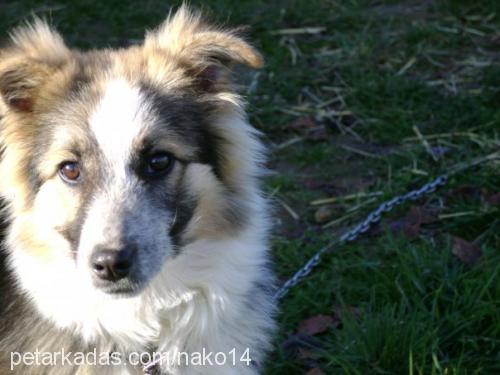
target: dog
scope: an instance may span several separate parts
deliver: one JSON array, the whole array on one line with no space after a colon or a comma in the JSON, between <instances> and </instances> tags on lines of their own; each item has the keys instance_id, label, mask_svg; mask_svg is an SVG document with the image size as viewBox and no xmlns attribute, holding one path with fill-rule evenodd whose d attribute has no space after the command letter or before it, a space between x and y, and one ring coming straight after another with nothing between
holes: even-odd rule
<instances>
[{"instance_id":1,"label":"dog","mask_svg":"<svg viewBox=\"0 0 500 375\"><path fill-rule=\"evenodd\" d=\"M260 374L275 328L275 305L272 296L274 282L268 248L269 206L261 188L265 150L259 132L248 124L243 101L231 76L237 63L253 68L262 67L262 56L235 31L207 24L199 12L183 5L155 30L147 32L142 44L120 49L81 51L68 48L59 34L43 20L37 19L12 31L9 44L0 50L0 140L2 151L0 166L0 192L4 205L5 229L2 253L0 325L0 372L19 374L174 374Z\"/></svg>"}]
</instances>

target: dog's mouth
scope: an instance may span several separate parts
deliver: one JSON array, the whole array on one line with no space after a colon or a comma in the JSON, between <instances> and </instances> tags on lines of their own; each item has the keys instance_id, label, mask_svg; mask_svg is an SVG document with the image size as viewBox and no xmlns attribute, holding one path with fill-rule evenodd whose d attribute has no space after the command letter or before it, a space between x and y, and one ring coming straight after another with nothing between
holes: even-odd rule
<instances>
[{"instance_id":1,"label":"dog's mouth","mask_svg":"<svg viewBox=\"0 0 500 375\"><path fill-rule=\"evenodd\" d=\"M133 297L141 293L144 288L145 284L140 282L127 279L123 279L116 282L112 282L94 281L94 286L99 290L104 293L114 297L121 298L128 298Z\"/></svg>"}]
</instances>

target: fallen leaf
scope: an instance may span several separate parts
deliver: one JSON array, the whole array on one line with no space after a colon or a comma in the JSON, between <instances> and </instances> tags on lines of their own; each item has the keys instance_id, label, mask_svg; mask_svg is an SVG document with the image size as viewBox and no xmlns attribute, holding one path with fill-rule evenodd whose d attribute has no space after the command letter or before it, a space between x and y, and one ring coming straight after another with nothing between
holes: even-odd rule
<instances>
[{"instance_id":1,"label":"fallen leaf","mask_svg":"<svg viewBox=\"0 0 500 375\"><path fill-rule=\"evenodd\" d=\"M310 370L305 374L308 375L324 375L324 372L319 368L314 368Z\"/></svg>"},{"instance_id":2,"label":"fallen leaf","mask_svg":"<svg viewBox=\"0 0 500 375\"><path fill-rule=\"evenodd\" d=\"M453 235L453 242L452 253L464 263L468 265L474 265L482 255L482 251L479 245L469 242L459 237Z\"/></svg>"},{"instance_id":3,"label":"fallen leaf","mask_svg":"<svg viewBox=\"0 0 500 375\"><path fill-rule=\"evenodd\" d=\"M334 324L334 320L331 316L325 315L317 315L312 317L311 317L300 322L298 329L299 333L308 335L313 336L322 333L326 331Z\"/></svg>"},{"instance_id":4,"label":"fallen leaf","mask_svg":"<svg viewBox=\"0 0 500 375\"><path fill-rule=\"evenodd\" d=\"M318 208L314 214L314 216L316 223L321 224L322 224L330 220L334 213L333 209L327 206L322 206Z\"/></svg>"},{"instance_id":5,"label":"fallen leaf","mask_svg":"<svg viewBox=\"0 0 500 375\"><path fill-rule=\"evenodd\" d=\"M436 212L427 209L423 207L412 206L407 214L403 218L394 221L389 224L391 231L395 234L402 233L406 237L411 240L417 238L420 232L421 226L423 224L427 224L432 223L438 220L438 217Z\"/></svg>"},{"instance_id":6,"label":"fallen leaf","mask_svg":"<svg viewBox=\"0 0 500 375\"><path fill-rule=\"evenodd\" d=\"M436 210L429 209L425 207L419 206L412 206L409 212L406 217L409 221L422 224L429 224L438 221L438 215Z\"/></svg>"},{"instance_id":7,"label":"fallen leaf","mask_svg":"<svg viewBox=\"0 0 500 375\"><path fill-rule=\"evenodd\" d=\"M417 238L420 232L422 224L427 224L439 221L438 212L421 206L412 206L406 215L398 219L387 222L385 222L393 234L401 234L410 240ZM369 232L373 235L380 235L383 231L383 225L375 227L375 228Z\"/></svg>"},{"instance_id":8,"label":"fallen leaf","mask_svg":"<svg viewBox=\"0 0 500 375\"><path fill-rule=\"evenodd\" d=\"M487 197L486 200L489 203L493 205L500 205L500 193L496 193Z\"/></svg>"},{"instance_id":9,"label":"fallen leaf","mask_svg":"<svg viewBox=\"0 0 500 375\"><path fill-rule=\"evenodd\" d=\"M316 125L313 119L309 117L299 117L291 122L285 126L285 129L291 130L302 131L306 129L310 129L316 127Z\"/></svg>"},{"instance_id":10,"label":"fallen leaf","mask_svg":"<svg viewBox=\"0 0 500 375\"><path fill-rule=\"evenodd\" d=\"M404 217L398 220L395 220L389 223L389 227L392 233L397 234L403 234L407 239L412 240L418 237L420 230L420 223L413 223L407 220L406 217Z\"/></svg>"}]
</instances>

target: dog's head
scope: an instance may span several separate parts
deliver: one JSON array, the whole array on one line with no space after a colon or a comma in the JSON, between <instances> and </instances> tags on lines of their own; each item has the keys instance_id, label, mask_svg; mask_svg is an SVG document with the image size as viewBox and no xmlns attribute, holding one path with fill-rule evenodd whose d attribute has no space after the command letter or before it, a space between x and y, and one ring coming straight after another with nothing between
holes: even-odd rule
<instances>
[{"instance_id":1,"label":"dog's head","mask_svg":"<svg viewBox=\"0 0 500 375\"><path fill-rule=\"evenodd\" d=\"M0 51L1 137L3 152L0 168L1 192L9 205L12 223L9 238L10 250L37 259L39 265L59 272L64 267L74 267L74 273L83 277L98 290L118 295L138 293L185 244L198 239L230 236L243 227L251 206L258 144L254 133L245 121L240 100L230 81L231 66L238 63L258 68L261 64L260 55L234 32L211 27L202 22L198 15L183 7L156 30L147 34L143 44L124 49L83 52L68 49L60 36L40 20L13 32L11 45Z\"/></svg>"}]
</instances>

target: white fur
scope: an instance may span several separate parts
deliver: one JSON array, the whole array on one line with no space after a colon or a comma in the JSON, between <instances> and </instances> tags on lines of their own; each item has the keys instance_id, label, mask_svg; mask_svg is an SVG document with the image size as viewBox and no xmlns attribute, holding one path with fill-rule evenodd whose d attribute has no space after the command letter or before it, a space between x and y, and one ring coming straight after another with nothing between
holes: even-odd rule
<instances>
[{"instance_id":1,"label":"white fur","mask_svg":"<svg viewBox=\"0 0 500 375\"><path fill-rule=\"evenodd\" d=\"M123 79L110 79L106 84L104 93L96 109L90 117L89 122L90 127L107 159L111 164L116 166L117 177L124 174L129 161L134 140L144 131L151 122L151 118L150 108L137 87L133 87Z\"/></svg>"},{"instance_id":2,"label":"white fur","mask_svg":"<svg viewBox=\"0 0 500 375\"><path fill-rule=\"evenodd\" d=\"M262 293L250 296L256 282L272 283L266 271L267 235L266 204L260 196L253 178L246 176L248 183L245 187L250 209L250 222L237 236L220 240L198 240L181 249L179 256L166 262L160 272L138 296L127 298L113 298L93 288L85 269L77 266L62 248L56 263L45 264L43 260L18 247L16 239L22 218L15 219L9 235L13 265L22 286L34 301L40 312L60 327L72 329L101 350L109 350L115 345L124 352L145 350L153 345L160 352L229 351L234 348L238 354L249 348L251 359L260 363L269 345L269 334L273 331L272 302ZM104 99L93 118L92 127L100 143L109 148L108 158L117 160L128 155L125 139L131 143L137 132L126 128L136 120L141 107L137 94L120 83L111 83L108 93L114 93ZM227 366L163 368L171 374L254 374L258 372L255 366ZM238 116L233 118L233 137L247 142L249 152L254 151L259 145L250 132L250 127ZM194 164L186 169L186 177L192 191L203 191L207 166ZM114 118L103 104L113 104L119 95L130 105ZM109 368L99 370L99 374L135 374L138 369ZM240 162L248 166L255 162L250 153L243 152ZM257 169L243 168L251 175L257 174ZM220 125L227 125L230 119L226 118ZM120 139L115 132L125 135ZM192 221L201 222L199 217ZM121 132L119 124L125 127Z\"/></svg>"},{"instance_id":3,"label":"white fur","mask_svg":"<svg viewBox=\"0 0 500 375\"><path fill-rule=\"evenodd\" d=\"M87 214L81 232L78 254L78 261L85 270L84 275L87 284L92 283L87 267L89 258L96 245L109 245L113 236L120 237L121 225L120 221L121 217L130 214L126 211L135 211L135 216L140 223L146 223L152 219L147 217L149 211L138 209L142 205L137 202L136 194L139 189L139 181L136 175L131 169L131 157L141 136L155 120L151 107L138 88L133 86L123 79L115 78L106 82L103 95L89 119L89 124L105 160L98 161L105 165L105 188L94 195L87 210ZM162 243L157 245L165 250L166 255L170 249L170 243L164 240L168 238L167 225L160 228L149 225L143 225L133 229L142 231L142 237L146 239L162 239ZM157 258L158 263L162 263L163 259ZM167 224L171 219L165 218Z\"/></svg>"},{"instance_id":4,"label":"white fur","mask_svg":"<svg viewBox=\"0 0 500 375\"><path fill-rule=\"evenodd\" d=\"M90 289L86 283L82 283L74 262L68 258L61 257L57 265L44 266L43 262L21 250L14 252L13 262L23 286L29 293L42 313L60 327L73 328L90 342L97 341L101 350L111 347L112 342L118 343L123 352L145 350L148 345L157 345L159 352L189 351L229 351L235 347L238 353L243 353L246 348L250 348L250 358L257 361L261 360L262 342L268 342L262 338L263 332L273 330L271 317L248 309L248 293L256 278L262 278L266 248L262 228L251 227L236 238L223 241L198 241L184 248L180 256L166 264L161 272L145 291L136 297L125 299L114 299ZM254 367L215 367L209 368L169 369L179 374L254 374ZM267 314L271 313L269 306L264 306Z\"/></svg>"}]
</instances>

